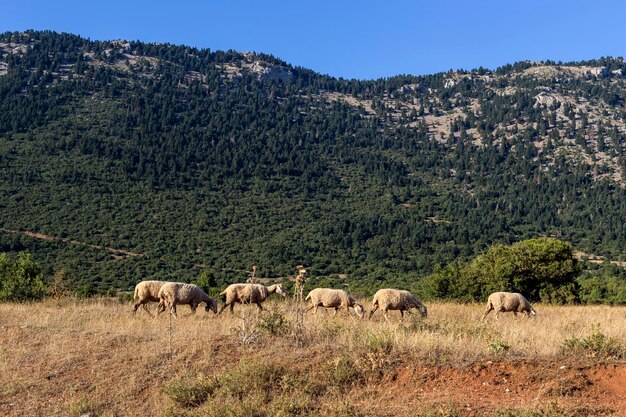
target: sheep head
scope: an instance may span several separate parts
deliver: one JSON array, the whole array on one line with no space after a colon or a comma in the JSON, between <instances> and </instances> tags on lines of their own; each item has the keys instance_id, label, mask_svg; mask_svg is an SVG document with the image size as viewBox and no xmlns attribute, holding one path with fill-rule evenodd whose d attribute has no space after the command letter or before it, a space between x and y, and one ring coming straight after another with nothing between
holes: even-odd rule
<instances>
[{"instance_id":1,"label":"sheep head","mask_svg":"<svg viewBox=\"0 0 626 417\"><path fill-rule=\"evenodd\" d=\"M427 307L422 304L418 306L418 309L420 313L421 317L426 318L427 316Z\"/></svg>"},{"instance_id":2,"label":"sheep head","mask_svg":"<svg viewBox=\"0 0 626 417\"><path fill-rule=\"evenodd\" d=\"M363 306L361 304L355 303L354 305L354 309L357 315L362 319L365 317L365 310Z\"/></svg>"},{"instance_id":3,"label":"sheep head","mask_svg":"<svg viewBox=\"0 0 626 417\"><path fill-rule=\"evenodd\" d=\"M289 294L284 289L282 285L283 284L277 284L276 287L276 292L284 297L285 297Z\"/></svg>"},{"instance_id":4,"label":"sheep head","mask_svg":"<svg viewBox=\"0 0 626 417\"><path fill-rule=\"evenodd\" d=\"M214 314L217 314L217 303L216 301L211 299L211 301L206 303L205 311L208 313L209 311L213 311Z\"/></svg>"}]
</instances>

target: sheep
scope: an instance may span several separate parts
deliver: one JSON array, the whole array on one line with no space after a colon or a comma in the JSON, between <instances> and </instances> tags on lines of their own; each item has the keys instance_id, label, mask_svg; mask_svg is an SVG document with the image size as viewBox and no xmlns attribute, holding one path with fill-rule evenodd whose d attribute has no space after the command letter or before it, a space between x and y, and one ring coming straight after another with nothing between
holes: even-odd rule
<instances>
[{"instance_id":1,"label":"sheep","mask_svg":"<svg viewBox=\"0 0 626 417\"><path fill-rule=\"evenodd\" d=\"M194 284L178 283L169 282L162 285L158 294L160 302L157 311L157 315L164 311L166 307L170 307L170 314L177 318L176 311L176 305L181 304L189 304L194 315L197 308L200 303L205 302L206 306L205 309L207 313L210 310L217 314L217 302L211 298L198 286Z\"/></svg>"},{"instance_id":2,"label":"sheep","mask_svg":"<svg viewBox=\"0 0 626 417\"><path fill-rule=\"evenodd\" d=\"M237 284L230 284L225 290L220 293L220 296L226 296L226 300L220 309L219 313L220 315L228 305L232 314L235 303L250 304L255 303L259 311L263 310L261 304L267 297L275 292L280 293L284 298L288 293L283 289L282 284L276 284L266 287L260 284L241 283Z\"/></svg>"},{"instance_id":3,"label":"sheep","mask_svg":"<svg viewBox=\"0 0 626 417\"><path fill-rule=\"evenodd\" d=\"M528 317L537 314L526 298L521 293L500 292L496 292L489 295L486 310L481 320L483 320L492 310L496 310L495 319L497 319L500 312L513 312L516 317L518 312L520 313L525 312Z\"/></svg>"},{"instance_id":4,"label":"sheep","mask_svg":"<svg viewBox=\"0 0 626 417\"><path fill-rule=\"evenodd\" d=\"M410 313L409 309L414 308L418 309L422 317L427 317L427 307L408 291L404 290L390 289L381 289L376 292L373 298L373 308L369 315L370 320L374 313L378 308L382 309L385 319L388 320L387 313L388 310L399 310L401 314L401 320L404 318L404 311Z\"/></svg>"},{"instance_id":5,"label":"sheep","mask_svg":"<svg viewBox=\"0 0 626 417\"><path fill-rule=\"evenodd\" d=\"M166 283L166 281L161 281L152 280L148 281L143 281L139 283L135 286L134 295L134 299L135 303L134 306L133 315L135 315L137 310L141 305L143 308L149 315L152 315L148 309L146 304L151 301L154 302L159 302L159 291L162 285Z\"/></svg>"},{"instance_id":6,"label":"sheep","mask_svg":"<svg viewBox=\"0 0 626 417\"><path fill-rule=\"evenodd\" d=\"M353 308L355 312L360 318L364 318L365 312L363 306L357 302L355 298L347 293L346 291L338 289L321 288L317 288L313 290L306 296L305 300L311 300L311 306L305 310L305 313L314 308L314 314L316 314L318 307L321 306L325 308L334 308L335 310L333 316L334 318L340 308L345 308L349 315L350 313L349 307Z\"/></svg>"}]
</instances>

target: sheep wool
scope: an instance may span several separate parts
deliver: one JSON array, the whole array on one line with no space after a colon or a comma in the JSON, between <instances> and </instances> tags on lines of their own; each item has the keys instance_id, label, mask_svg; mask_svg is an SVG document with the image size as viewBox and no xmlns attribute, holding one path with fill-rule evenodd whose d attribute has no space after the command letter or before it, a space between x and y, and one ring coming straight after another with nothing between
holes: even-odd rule
<instances>
[{"instance_id":1,"label":"sheep wool","mask_svg":"<svg viewBox=\"0 0 626 417\"><path fill-rule=\"evenodd\" d=\"M518 313L526 313L528 317L538 314L536 312L526 298L521 293L501 292L496 292L489 295L486 310L482 318L483 319L493 310L495 310L495 319L497 319L500 312L513 312L515 316Z\"/></svg>"},{"instance_id":2,"label":"sheep wool","mask_svg":"<svg viewBox=\"0 0 626 417\"><path fill-rule=\"evenodd\" d=\"M256 304L259 311L263 311L262 303L267 297L276 292L285 297L288 293L283 289L282 284L276 284L266 287L260 284L240 283L238 284L230 284L225 290L220 293L220 297L225 295L226 299L218 314L221 314L228 305L232 314L234 311L234 304L238 303L243 304Z\"/></svg>"},{"instance_id":3,"label":"sheep wool","mask_svg":"<svg viewBox=\"0 0 626 417\"><path fill-rule=\"evenodd\" d=\"M159 298L160 302L157 314L163 311L169 306L171 314L176 318L176 306L184 304L190 305L193 314L195 313L198 306L202 302L206 303L206 311L212 310L217 315L217 302L211 298L198 286L193 284L179 283L173 283L169 282L162 285L159 291Z\"/></svg>"},{"instance_id":4,"label":"sheep wool","mask_svg":"<svg viewBox=\"0 0 626 417\"><path fill-rule=\"evenodd\" d=\"M416 308L422 317L427 317L427 310L426 306L408 291L404 290L390 289L381 289L374 294L373 301L373 308L368 316L371 318L375 311L379 308L381 309L386 320L388 319L387 314L387 310L399 310L401 314L401 320L403 319L405 311L409 312L410 308Z\"/></svg>"},{"instance_id":5,"label":"sheep wool","mask_svg":"<svg viewBox=\"0 0 626 417\"><path fill-rule=\"evenodd\" d=\"M335 310L333 317L335 317L339 309L345 308L348 313L350 312L349 308L352 307L357 315L361 318L363 318L365 314L363 306L357 302L355 298L343 290L337 289L321 288L317 288L309 292L305 300L311 300L311 305L305 312L314 309L314 314L316 314L318 307L330 308L334 308Z\"/></svg>"},{"instance_id":6,"label":"sheep wool","mask_svg":"<svg viewBox=\"0 0 626 417\"><path fill-rule=\"evenodd\" d=\"M143 281L139 283L135 286L134 295L134 301L135 301L133 313L135 315L137 310L141 305L145 311L150 315L152 315L148 309L146 304L149 302L159 302L159 291L162 285L166 283L166 281L148 280L150 281Z\"/></svg>"}]
</instances>

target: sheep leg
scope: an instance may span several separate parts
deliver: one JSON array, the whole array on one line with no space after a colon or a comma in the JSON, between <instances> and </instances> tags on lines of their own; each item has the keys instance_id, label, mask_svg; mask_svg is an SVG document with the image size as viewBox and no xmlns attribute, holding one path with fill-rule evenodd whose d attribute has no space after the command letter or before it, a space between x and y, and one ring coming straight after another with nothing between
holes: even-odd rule
<instances>
[{"instance_id":1,"label":"sheep leg","mask_svg":"<svg viewBox=\"0 0 626 417\"><path fill-rule=\"evenodd\" d=\"M371 318L375 311L379 308L378 304L376 304L372 310L371 310L368 318L371 319Z\"/></svg>"},{"instance_id":2,"label":"sheep leg","mask_svg":"<svg viewBox=\"0 0 626 417\"><path fill-rule=\"evenodd\" d=\"M388 322L389 318L388 320L387 312L387 309L382 309L383 315L386 321Z\"/></svg>"},{"instance_id":3,"label":"sheep leg","mask_svg":"<svg viewBox=\"0 0 626 417\"><path fill-rule=\"evenodd\" d=\"M350 310L350 306L346 305L345 307L347 312L347 314L352 320L356 321L355 317L351 314ZM356 316L356 312L355 310L355 314Z\"/></svg>"},{"instance_id":4,"label":"sheep leg","mask_svg":"<svg viewBox=\"0 0 626 417\"><path fill-rule=\"evenodd\" d=\"M143 303L141 302L137 304L136 303L133 313L133 315L135 315L137 310L141 306L149 316L153 317L154 316L149 310L147 307L147 303Z\"/></svg>"},{"instance_id":5,"label":"sheep leg","mask_svg":"<svg viewBox=\"0 0 626 417\"><path fill-rule=\"evenodd\" d=\"M223 311L229 304L228 302L227 302L223 304L217 314L218 314L218 315L222 313Z\"/></svg>"},{"instance_id":6,"label":"sheep leg","mask_svg":"<svg viewBox=\"0 0 626 417\"><path fill-rule=\"evenodd\" d=\"M312 304L312 305L305 310L304 313L306 313L312 309L316 307L316 306ZM314 313L314 315L316 311L315 309Z\"/></svg>"},{"instance_id":7,"label":"sheep leg","mask_svg":"<svg viewBox=\"0 0 626 417\"><path fill-rule=\"evenodd\" d=\"M231 315L232 314L234 314L233 308L234 306L234 301L226 301L222 306L218 312L218 314L221 314L225 309L228 305L230 308Z\"/></svg>"},{"instance_id":8,"label":"sheep leg","mask_svg":"<svg viewBox=\"0 0 626 417\"><path fill-rule=\"evenodd\" d=\"M335 306L334 311L333 318L336 317L338 310L337 306L336 308Z\"/></svg>"},{"instance_id":9,"label":"sheep leg","mask_svg":"<svg viewBox=\"0 0 626 417\"><path fill-rule=\"evenodd\" d=\"M165 303L161 302L160 301L157 307L157 312L155 317L158 317L160 314L161 313L165 311L166 307Z\"/></svg>"},{"instance_id":10,"label":"sheep leg","mask_svg":"<svg viewBox=\"0 0 626 417\"><path fill-rule=\"evenodd\" d=\"M175 318L179 318L177 316L176 306L177 305L173 303L170 308L170 312Z\"/></svg>"},{"instance_id":11,"label":"sheep leg","mask_svg":"<svg viewBox=\"0 0 626 417\"><path fill-rule=\"evenodd\" d=\"M400 321L402 322L404 317L404 310L400 309L402 310L399 310L401 315L401 317Z\"/></svg>"},{"instance_id":12,"label":"sheep leg","mask_svg":"<svg viewBox=\"0 0 626 417\"><path fill-rule=\"evenodd\" d=\"M493 307L490 303L487 307L486 311L482 317L481 320L484 320L487 315L493 310Z\"/></svg>"},{"instance_id":13,"label":"sheep leg","mask_svg":"<svg viewBox=\"0 0 626 417\"><path fill-rule=\"evenodd\" d=\"M258 312L262 312L264 310L261 304L262 303L256 303L258 310Z\"/></svg>"},{"instance_id":14,"label":"sheep leg","mask_svg":"<svg viewBox=\"0 0 626 417\"><path fill-rule=\"evenodd\" d=\"M147 303L143 303L142 306L146 313L152 317L154 317L154 316L149 310L147 306Z\"/></svg>"}]
</instances>

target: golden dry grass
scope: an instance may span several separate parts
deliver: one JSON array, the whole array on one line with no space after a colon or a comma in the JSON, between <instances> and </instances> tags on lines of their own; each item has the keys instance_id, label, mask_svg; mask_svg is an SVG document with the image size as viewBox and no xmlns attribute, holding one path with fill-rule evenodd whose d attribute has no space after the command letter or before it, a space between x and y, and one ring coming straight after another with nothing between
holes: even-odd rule
<instances>
[{"instance_id":1,"label":"golden dry grass","mask_svg":"<svg viewBox=\"0 0 626 417\"><path fill-rule=\"evenodd\" d=\"M305 315L304 330L294 335L294 311L290 300L273 300L265 304L271 312L257 314L256 308L237 306L235 316L226 312L219 317L201 310L191 317L186 306L179 307L179 320L171 319L165 313L155 319L142 312L132 317L132 304L105 299L84 301L67 299L22 304L0 303L0 415L69 415L217 415L226 412L230 415L375 415L410 415L396 408L393 413L379 396L382 386L400 377L403 369L440 366L465 367L484 362L573 360L585 363L591 361L614 362L622 359L626 341L626 308L602 306L535 306L539 316L530 319L505 313L497 322L490 316L480 321L484 306L447 303L429 303L429 318L423 320L413 314L400 323L398 312L390 312L391 320L386 323L378 311L372 321L349 318L343 312L333 319L330 311ZM209 388L219 378L222 405L210 399L198 408L187 408L176 402L177 388L188 394L187 385ZM263 373L264 365L280 373L281 384L303 385L294 392L281 387L256 391L256 385L243 389L235 384ZM415 391L410 407L439 415L426 399L427 395ZM600 334L600 346L564 349L566 340L583 341ZM245 363L262 364L260 368L246 369ZM268 390L278 397L273 399L264 398ZM443 408L449 411L458 407L454 404ZM602 351L609 344L612 350ZM455 415L467 415L461 410Z\"/></svg>"}]
</instances>

